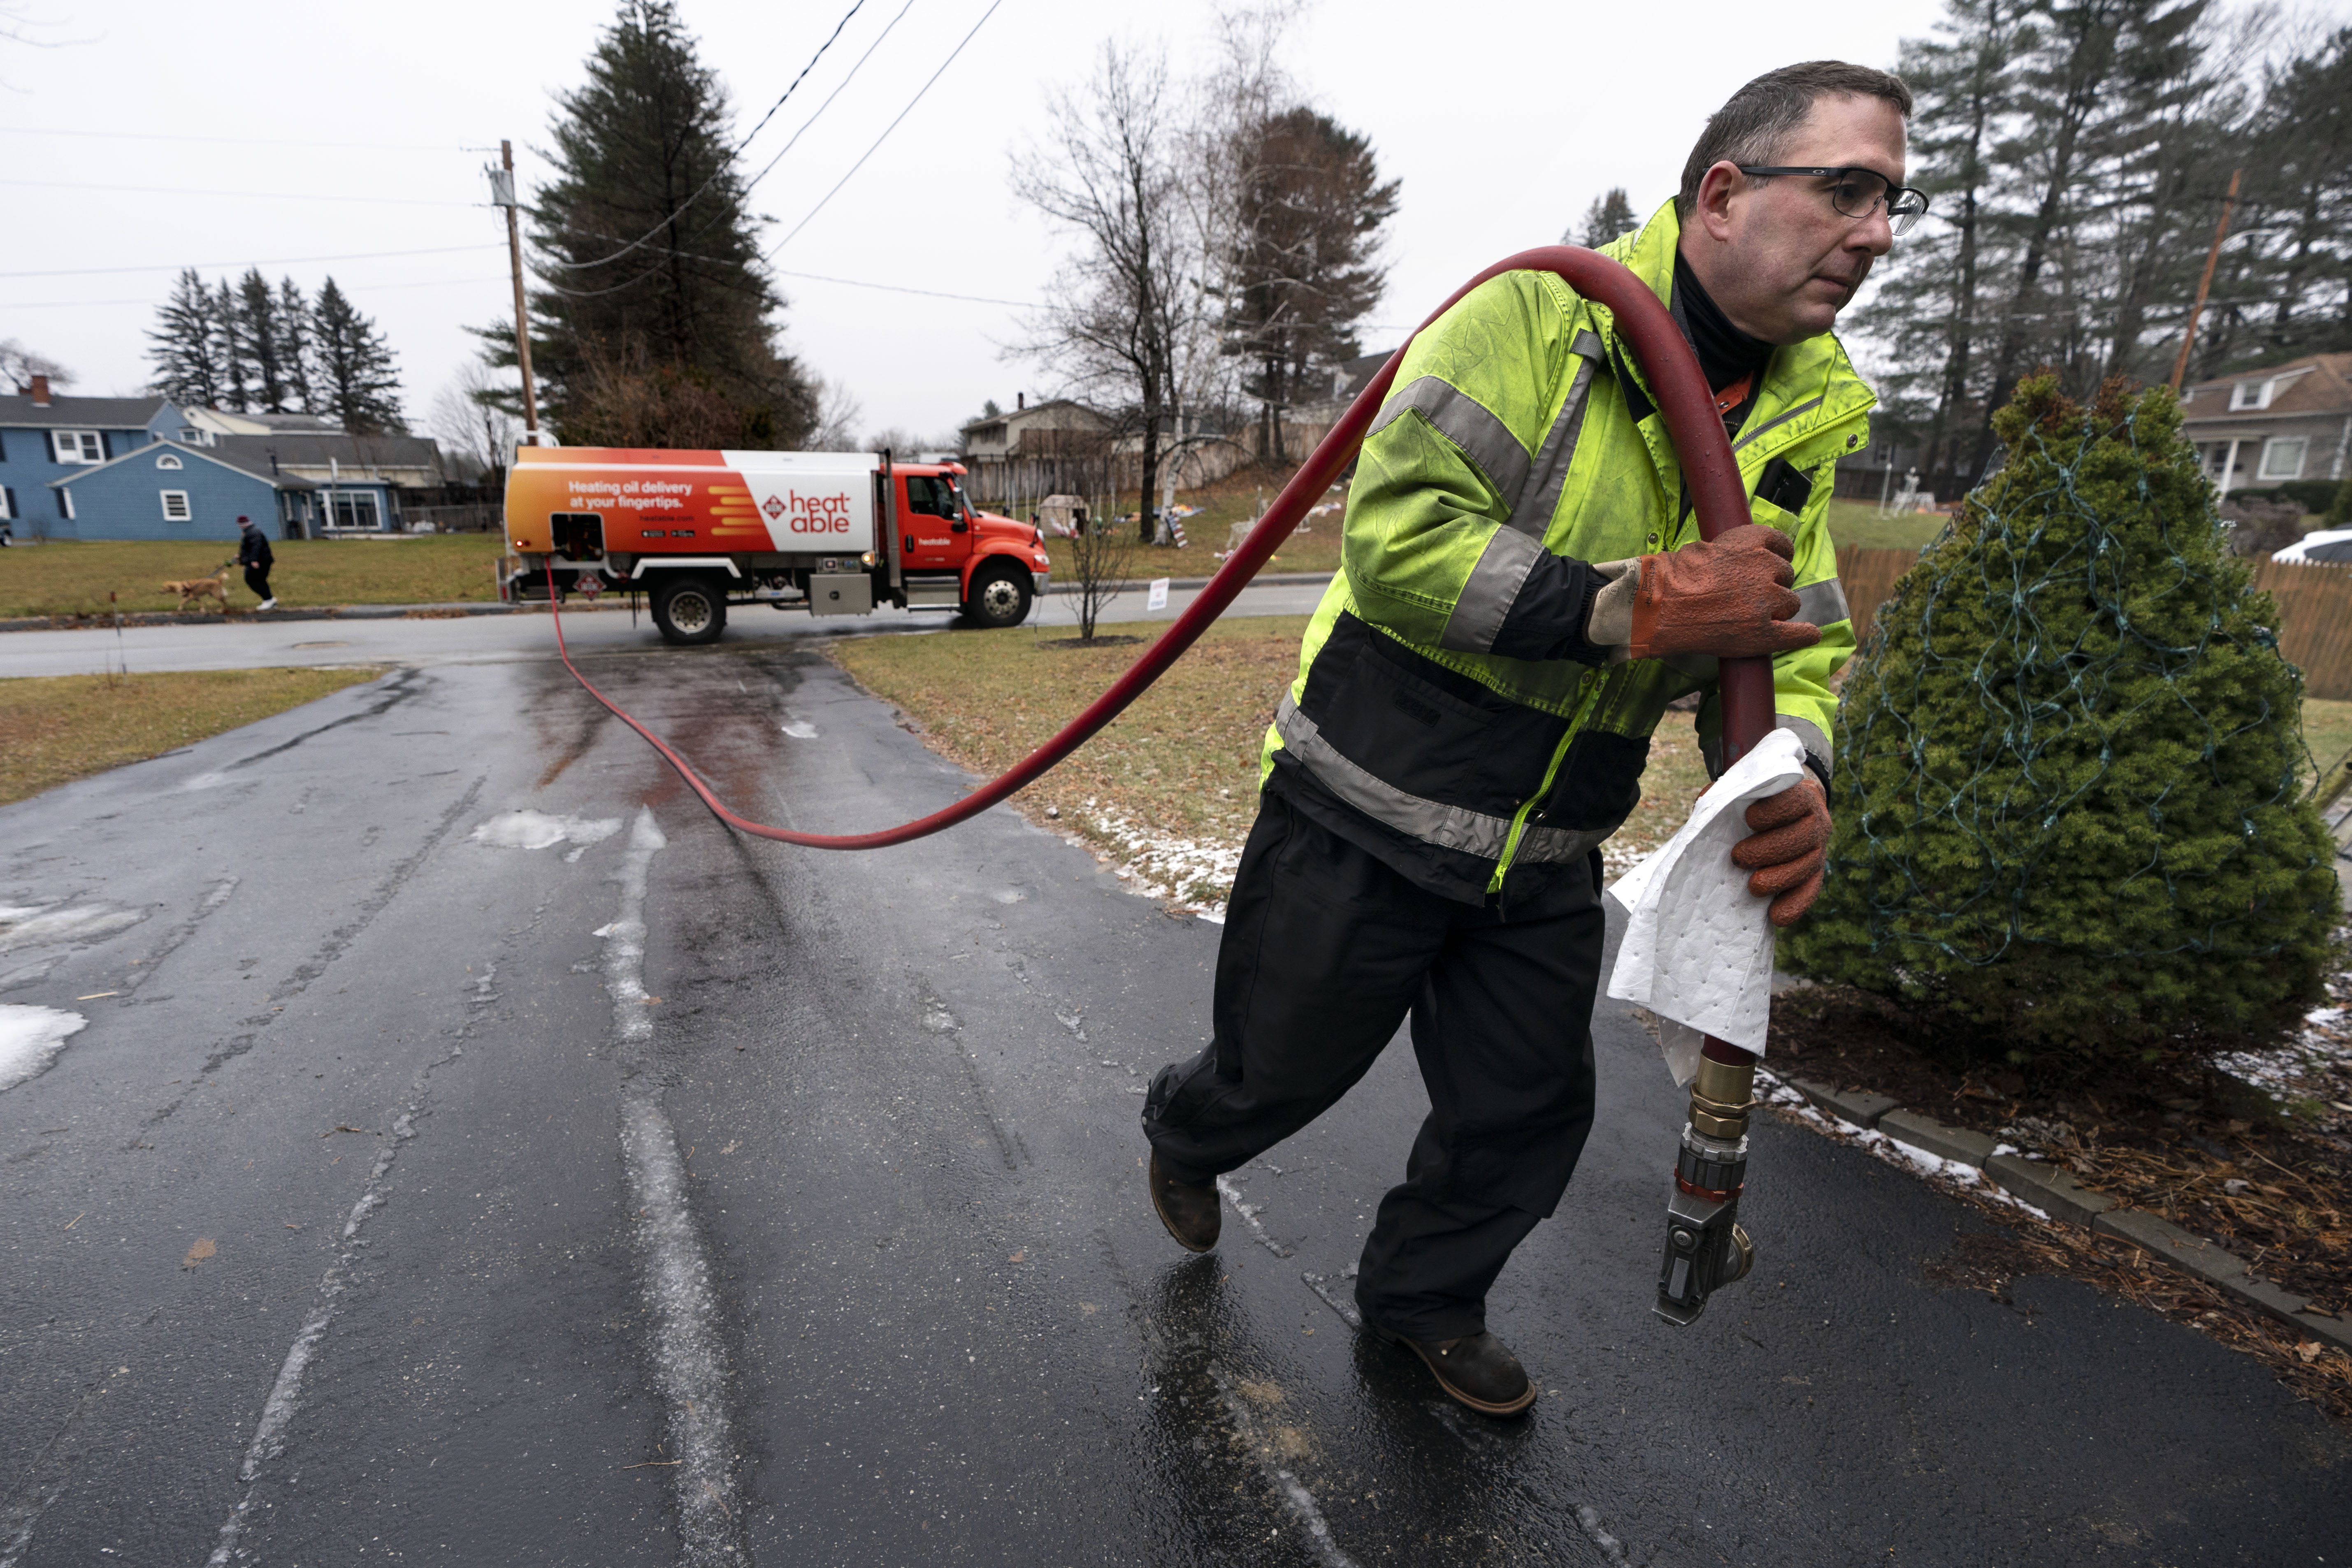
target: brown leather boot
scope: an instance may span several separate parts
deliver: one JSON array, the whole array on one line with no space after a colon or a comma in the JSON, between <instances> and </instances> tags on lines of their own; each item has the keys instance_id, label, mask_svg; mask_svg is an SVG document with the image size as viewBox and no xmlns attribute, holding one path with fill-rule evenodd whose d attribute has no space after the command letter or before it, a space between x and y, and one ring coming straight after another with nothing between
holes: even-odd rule
<instances>
[{"instance_id":1,"label":"brown leather boot","mask_svg":"<svg viewBox=\"0 0 2352 1568\"><path fill-rule=\"evenodd\" d=\"M1528 1409L1538 1394L1516 1356L1489 1331L1446 1341L1420 1342L1375 1328L1374 1331L1384 1341L1412 1350L1427 1364L1446 1394L1468 1407L1491 1415L1512 1415Z\"/></svg>"},{"instance_id":2,"label":"brown leather boot","mask_svg":"<svg viewBox=\"0 0 2352 1568\"><path fill-rule=\"evenodd\" d=\"M1193 1253L1206 1252L1217 1244L1221 1228L1220 1195L1214 1184L1195 1185L1176 1181L1166 1173L1156 1149L1150 1159L1148 1179L1154 1208L1172 1237Z\"/></svg>"}]
</instances>

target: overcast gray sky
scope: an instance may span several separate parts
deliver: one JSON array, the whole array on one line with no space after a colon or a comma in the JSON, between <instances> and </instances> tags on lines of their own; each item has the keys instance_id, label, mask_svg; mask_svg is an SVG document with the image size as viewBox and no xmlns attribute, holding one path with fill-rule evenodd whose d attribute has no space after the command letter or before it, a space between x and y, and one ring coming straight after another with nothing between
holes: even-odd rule
<instances>
[{"instance_id":1,"label":"overcast gray sky","mask_svg":"<svg viewBox=\"0 0 2352 1568\"><path fill-rule=\"evenodd\" d=\"M38 0L55 48L0 45L0 117L15 221L0 255L0 331L68 364L84 394L132 393L147 379L144 334L177 267L194 263L213 278L256 263L312 289L330 271L390 336L415 422L474 346L461 327L499 318L509 305L503 230L479 171L501 137L513 138L525 188L538 182L553 94L582 80L582 61L614 9L603 0L541 0L530 5L423 0L373 5L241 0L205 5ZM1510 250L1553 240L1598 193L1622 184L1643 214L1667 196L1706 112L1758 71L1822 52L1892 66L1900 37L1925 33L1940 8L1929 0L1759 9L1751 0L1603 5L1509 0L1322 0L1292 32L1285 63L1320 107L1371 138L1385 172L1403 181L1382 323L1413 321L1466 276ZM777 256L792 350L860 399L866 425L944 432L993 399L1049 390L1046 373L1002 352L1022 335L1017 309L825 282L799 273L1011 301L1035 300L1051 277L1058 242L1008 191L1012 158L1038 133L1051 95L1083 82L1104 37L1164 41L1175 76L1194 70L1211 34L1202 0L1003 0L960 56L873 156ZM896 16L895 30L754 193L772 243L803 221L982 16L992 0L866 0L832 50L746 154L757 170L800 129ZM853 1L682 0L681 9L748 125L784 89ZM1396 331L1368 330L1368 347L1391 347Z\"/></svg>"}]
</instances>

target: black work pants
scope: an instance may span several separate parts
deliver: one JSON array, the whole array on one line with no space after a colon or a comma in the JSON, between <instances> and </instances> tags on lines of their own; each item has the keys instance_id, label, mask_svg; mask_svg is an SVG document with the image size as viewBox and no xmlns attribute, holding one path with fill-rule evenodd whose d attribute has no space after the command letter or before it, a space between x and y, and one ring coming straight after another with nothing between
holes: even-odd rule
<instances>
[{"instance_id":1,"label":"black work pants","mask_svg":"<svg viewBox=\"0 0 2352 1568\"><path fill-rule=\"evenodd\" d=\"M272 596L269 591L268 581L269 567L257 565L249 565L244 568L243 576L246 585L258 598L266 602Z\"/></svg>"},{"instance_id":2,"label":"black work pants","mask_svg":"<svg viewBox=\"0 0 2352 1568\"><path fill-rule=\"evenodd\" d=\"M1591 1022L1605 931L1596 854L1590 879L1571 877L1530 905L1468 905L1426 891L1269 791L1244 851L1229 907L1216 973L1213 1040L1195 1059L1161 1069L1142 1112L1146 1132L1171 1176L1198 1184L1240 1166L1314 1120L1361 1079L1406 1016L1432 1108L1411 1150L1404 1182L1385 1194L1361 1258L1355 1298L1372 1325L1421 1341L1465 1337L1485 1328L1485 1296L1514 1248L1558 1205L1591 1129L1595 1091Z\"/></svg>"}]
</instances>

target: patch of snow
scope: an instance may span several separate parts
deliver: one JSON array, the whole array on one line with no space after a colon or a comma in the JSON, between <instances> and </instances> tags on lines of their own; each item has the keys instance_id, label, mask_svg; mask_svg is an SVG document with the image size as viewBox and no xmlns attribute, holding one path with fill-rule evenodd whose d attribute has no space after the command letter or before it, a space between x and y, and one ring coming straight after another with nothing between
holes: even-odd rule
<instances>
[{"instance_id":1,"label":"patch of snow","mask_svg":"<svg viewBox=\"0 0 2352 1568\"><path fill-rule=\"evenodd\" d=\"M75 1013L37 1005L0 1005L0 1091L5 1091L37 1075L50 1064L67 1038L87 1026L87 1018Z\"/></svg>"},{"instance_id":2,"label":"patch of snow","mask_svg":"<svg viewBox=\"0 0 2352 1568\"><path fill-rule=\"evenodd\" d=\"M0 952L64 942L91 942L145 921L146 913L92 903L77 905L0 906Z\"/></svg>"},{"instance_id":3,"label":"patch of snow","mask_svg":"<svg viewBox=\"0 0 2352 1568\"><path fill-rule=\"evenodd\" d=\"M818 739L818 731L813 723L805 721L796 721L782 724L781 728L783 734L793 739Z\"/></svg>"},{"instance_id":4,"label":"patch of snow","mask_svg":"<svg viewBox=\"0 0 2352 1568\"><path fill-rule=\"evenodd\" d=\"M1139 826L1121 814L1097 809L1092 816L1093 829L1128 858L1127 864L1115 868L1116 874L1137 884L1131 889L1141 896L1171 900L1195 911L1221 915L1241 857L1242 842L1190 839Z\"/></svg>"},{"instance_id":5,"label":"patch of snow","mask_svg":"<svg viewBox=\"0 0 2352 1568\"><path fill-rule=\"evenodd\" d=\"M623 824L620 818L590 819L572 816L558 816L526 809L505 813L478 824L470 837L472 841L497 847L542 849L568 841L584 848L619 833Z\"/></svg>"}]
</instances>

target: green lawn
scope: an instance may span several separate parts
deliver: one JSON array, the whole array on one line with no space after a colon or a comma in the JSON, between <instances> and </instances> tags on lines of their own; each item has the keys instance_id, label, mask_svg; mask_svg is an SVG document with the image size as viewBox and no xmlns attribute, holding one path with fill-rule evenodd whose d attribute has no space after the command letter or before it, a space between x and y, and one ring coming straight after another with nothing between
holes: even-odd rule
<instances>
[{"instance_id":1,"label":"green lawn","mask_svg":"<svg viewBox=\"0 0 2352 1568\"><path fill-rule=\"evenodd\" d=\"M1914 513L1890 517L1879 517L1876 503L1834 500L1830 503L1829 524L1834 543L1841 547L1922 549L1940 532L1948 520L1941 515Z\"/></svg>"},{"instance_id":2,"label":"green lawn","mask_svg":"<svg viewBox=\"0 0 2352 1568\"><path fill-rule=\"evenodd\" d=\"M0 730L9 741L0 751L0 805L18 800L85 775L161 754L378 677L380 669L344 668L24 678L0 680Z\"/></svg>"},{"instance_id":3,"label":"green lawn","mask_svg":"<svg viewBox=\"0 0 2352 1568\"><path fill-rule=\"evenodd\" d=\"M270 583L282 606L296 607L352 604L426 604L497 599L494 563L503 546L502 533L403 536L383 540L273 541L276 563ZM161 591L161 582L210 574L236 553L234 542L55 542L37 546L0 550L0 618L177 609L177 597ZM256 601L233 569L226 584L231 606L249 610Z\"/></svg>"}]
</instances>

